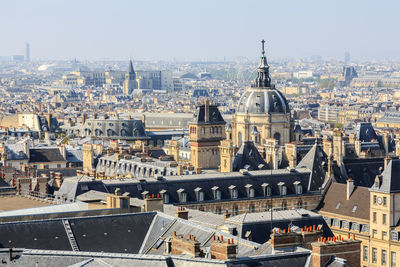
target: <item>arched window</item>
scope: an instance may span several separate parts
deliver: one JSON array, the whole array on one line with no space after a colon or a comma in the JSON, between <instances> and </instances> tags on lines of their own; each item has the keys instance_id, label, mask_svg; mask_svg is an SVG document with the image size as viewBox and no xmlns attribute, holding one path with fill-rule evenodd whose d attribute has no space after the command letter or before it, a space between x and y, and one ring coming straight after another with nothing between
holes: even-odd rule
<instances>
[{"instance_id":1,"label":"arched window","mask_svg":"<svg viewBox=\"0 0 400 267\"><path fill-rule=\"evenodd\" d=\"M97 136L101 136L103 133L100 129L96 129L95 131L95 135Z\"/></svg>"},{"instance_id":2,"label":"arched window","mask_svg":"<svg viewBox=\"0 0 400 267\"><path fill-rule=\"evenodd\" d=\"M114 135L114 131L112 129L108 129L107 132L107 136L113 136Z\"/></svg>"}]
</instances>

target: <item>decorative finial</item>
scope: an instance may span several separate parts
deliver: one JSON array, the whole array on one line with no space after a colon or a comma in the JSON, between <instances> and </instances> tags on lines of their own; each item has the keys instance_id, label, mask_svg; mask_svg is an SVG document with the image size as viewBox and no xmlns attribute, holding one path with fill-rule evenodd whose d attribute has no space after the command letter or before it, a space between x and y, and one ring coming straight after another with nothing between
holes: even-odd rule
<instances>
[{"instance_id":1,"label":"decorative finial","mask_svg":"<svg viewBox=\"0 0 400 267\"><path fill-rule=\"evenodd\" d=\"M265 50L264 46L265 44L265 40L264 39L261 41L262 45L262 56L266 55L265 54Z\"/></svg>"}]
</instances>

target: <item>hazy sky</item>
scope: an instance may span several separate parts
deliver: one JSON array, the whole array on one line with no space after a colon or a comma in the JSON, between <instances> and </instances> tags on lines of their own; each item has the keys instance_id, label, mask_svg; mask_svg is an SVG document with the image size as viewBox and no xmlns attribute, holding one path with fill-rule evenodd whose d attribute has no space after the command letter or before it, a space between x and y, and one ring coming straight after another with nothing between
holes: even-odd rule
<instances>
[{"instance_id":1,"label":"hazy sky","mask_svg":"<svg viewBox=\"0 0 400 267\"><path fill-rule=\"evenodd\" d=\"M243 56L252 59L259 56L259 42L263 37L267 43L267 53L270 58L303 57L314 55L342 58L345 51L349 51L353 59L400 59L400 0L370 0L261 0L257 1L249 0L236 1L232 0L203 0L199 1L185 0L176 1L168 0L153 1L149 0L134 1L112 0L59 0L0 1L0 56L23 54L25 42L31 43L31 58L70 59L124 59L129 58L149 60L157 59L198 60L222 60L225 56L227 60Z\"/></svg>"}]
</instances>

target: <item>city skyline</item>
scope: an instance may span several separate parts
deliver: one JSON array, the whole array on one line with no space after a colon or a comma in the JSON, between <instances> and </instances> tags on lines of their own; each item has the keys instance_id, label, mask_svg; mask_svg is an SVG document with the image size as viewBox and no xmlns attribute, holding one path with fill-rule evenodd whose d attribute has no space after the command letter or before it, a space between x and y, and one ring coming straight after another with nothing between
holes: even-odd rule
<instances>
[{"instance_id":1,"label":"city skyline","mask_svg":"<svg viewBox=\"0 0 400 267\"><path fill-rule=\"evenodd\" d=\"M39 59L122 60L130 57L137 60L170 60L189 61L204 60L213 61L232 60L242 57L253 59L259 56L256 52L259 39L266 38L267 55L272 59L289 58L305 58L317 55L327 58L343 59L345 51L350 52L352 60L388 59L395 60L400 59L399 38L392 31L400 24L395 13L400 4L393 1L384 1L385 5L372 1L361 1L326 3L311 1L304 3L289 1L282 3L253 1L249 4L236 1L219 1L215 3L208 1L188 4L182 1L165 1L137 2L119 1L117 5L109 5L103 1L86 1L77 5L77 1L37 1L33 3L21 1L25 4L11 2L2 4L3 13L0 22L7 27L0 28L0 34L7 37L0 45L0 56L8 56L23 53L25 42L31 43L31 60Z\"/></svg>"}]
</instances>

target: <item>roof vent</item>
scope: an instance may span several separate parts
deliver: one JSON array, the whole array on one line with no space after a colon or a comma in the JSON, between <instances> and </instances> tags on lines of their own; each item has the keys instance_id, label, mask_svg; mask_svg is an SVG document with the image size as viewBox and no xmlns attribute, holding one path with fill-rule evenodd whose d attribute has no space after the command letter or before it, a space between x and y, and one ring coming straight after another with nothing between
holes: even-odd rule
<instances>
[{"instance_id":1,"label":"roof vent","mask_svg":"<svg viewBox=\"0 0 400 267\"><path fill-rule=\"evenodd\" d=\"M244 175L248 175L248 170L244 169L240 169L240 171L239 172Z\"/></svg>"},{"instance_id":2,"label":"roof vent","mask_svg":"<svg viewBox=\"0 0 400 267\"><path fill-rule=\"evenodd\" d=\"M296 171L295 168L291 167L287 167L287 170L292 173Z\"/></svg>"}]
</instances>

